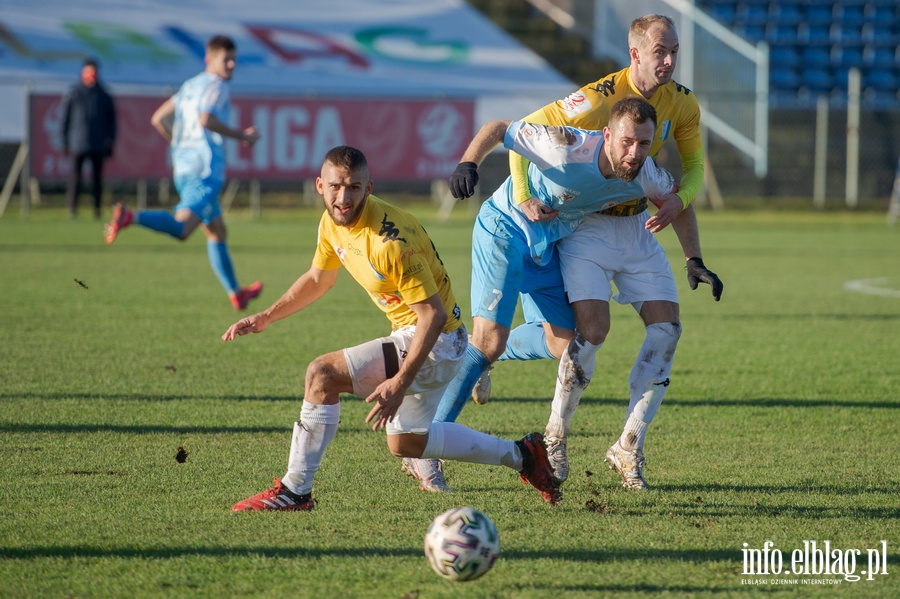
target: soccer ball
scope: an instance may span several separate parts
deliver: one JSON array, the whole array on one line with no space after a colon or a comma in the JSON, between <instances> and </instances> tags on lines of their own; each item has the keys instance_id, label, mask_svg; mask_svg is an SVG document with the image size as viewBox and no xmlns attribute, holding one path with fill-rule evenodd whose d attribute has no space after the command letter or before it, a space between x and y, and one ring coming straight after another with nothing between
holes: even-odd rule
<instances>
[{"instance_id":1,"label":"soccer ball","mask_svg":"<svg viewBox=\"0 0 900 599\"><path fill-rule=\"evenodd\" d=\"M469 507L459 507L447 511L437 516L428 527L424 545L426 557L433 570L442 577L452 581L467 581L477 579L491 569L500 553L500 544L499 535L493 521L479 510Z\"/></svg>"}]
</instances>

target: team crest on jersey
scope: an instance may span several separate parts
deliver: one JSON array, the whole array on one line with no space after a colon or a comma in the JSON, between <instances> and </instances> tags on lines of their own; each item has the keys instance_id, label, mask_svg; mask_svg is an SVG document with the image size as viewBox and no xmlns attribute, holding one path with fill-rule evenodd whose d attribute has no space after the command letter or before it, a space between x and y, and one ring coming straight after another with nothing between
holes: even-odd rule
<instances>
[{"instance_id":1,"label":"team crest on jersey","mask_svg":"<svg viewBox=\"0 0 900 599\"><path fill-rule=\"evenodd\" d=\"M577 197L578 193L576 190L567 189L555 197L561 205L562 204L569 202L573 200Z\"/></svg>"},{"instance_id":2,"label":"team crest on jersey","mask_svg":"<svg viewBox=\"0 0 900 599\"><path fill-rule=\"evenodd\" d=\"M403 302L402 297L398 291L393 293L382 293L377 295L376 297L379 304L386 307L389 306L400 304Z\"/></svg>"},{"instance_id":3,"label":"team crest on jersey","mask_svg":"<svg viewBox=\"0 0 900 599\"><path fill-rule=\"evenodd\" d=\"M669 137L670 132L672 124L671 120L666 120L661 124L660 131L660 136L662 141L666 141Z\"/></svg>"},{"instance_id":4,"label":"team crest on jersey","mask_svg":"<svg viewBox=\"0 0 900 599\"><path fill-rule=\"evenodd\" d=\"M580 90L571 94L565 98L557 102L561 109L565 112L568 117L572 117L586 112L592 109L592 105L589 99Z\"/></svg>"},{"instance_id":5,"label":"team crest on jersey","mask_svg":"<svg viewBox=\"0 0 900 599\"><path fill-rule=\"evenodd\" d=\"M335 251L340 260L342 264L345 262L346 253L343 247L335 247Z\"/></svg>"}]
</instances>

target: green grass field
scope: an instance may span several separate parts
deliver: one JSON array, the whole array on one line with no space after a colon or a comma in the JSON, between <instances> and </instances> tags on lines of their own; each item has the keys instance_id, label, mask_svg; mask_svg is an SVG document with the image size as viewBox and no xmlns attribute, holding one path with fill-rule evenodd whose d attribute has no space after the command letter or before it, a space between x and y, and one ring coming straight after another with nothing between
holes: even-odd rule
<instances>
[{"instance_id":1,"label":"green grass field","mask_svg":"<svg viewBox=\"0 0 900 599\"><path fill-rule=\"evenodd\" d=\"M649 492L627 492L601 460L623 423L629 370L644 333L632 309L614 305L612 330L573 426L569 447L572 470L561 506L547 506L508 469L451 462L446 469L456 494L422 494L363 421L369 407L355 397L343 402L342 423L316 480L317 511L309 513L230 513L232 503L267 487L285 472L292 422L298 417L305 366L316 355L383 335L388 323L345 273L327 299L258 335L225 344L219 337L237 317L208 266L201 233L182 245L145 230L127 230L113 247L102 244L100 223L65 220L61 210L45 209L24 220L12 212L0 219L0 509L0 597L271 597L500 598L637 596L730 597L752 593L900 597L900 424L900 229L887 227L882 214L740 212L700 213L705 262L726 282L722 302L713 302L707 286L689 291L672 231L660 234L677 270L684 328L668 395L647 437ZM266 285L259 309L275 299L309 266L319 212L267 212L258 222L239 212L228 215L233 258L243 283L262 278ZM425 528L435 515L458 504L476 507L495 519L503 552L494 569L478 581L453 585L432 573L421 552ZM494 372L494 397L488 406L468 405L459 422L510 439L544 427L555 378L555 362L501 363ZM857 580L819 574L747 575L743 550L762 549L768 540L790 568L793 551L828 541L836 559L859 576L873 550L887 554L887 572ZM447 223L437 222L433 206L415 205L449 269L464 313L468 313L470 213L460 208ZM174 459L179 446L189 453L184 464ZM854 280L864 292L845 289Z\"/></svg>"}]
</instances>

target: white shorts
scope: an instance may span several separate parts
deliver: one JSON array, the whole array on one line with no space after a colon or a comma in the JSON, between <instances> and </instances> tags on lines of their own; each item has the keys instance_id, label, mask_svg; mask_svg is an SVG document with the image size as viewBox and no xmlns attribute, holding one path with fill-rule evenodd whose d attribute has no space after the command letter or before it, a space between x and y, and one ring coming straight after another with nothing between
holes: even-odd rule
<instances>
[{"instance_id":1,"label":"white shorts","mask_svg":"<svg viewBox=\"0 0 900 599\"><path fill-rule=\"evenodd\" d=\"M394 418L386 426L386 434L427 433L447 386L456 375L468 345L468 336L465 326L450 333L442 333L417 374ZM343 350L353 384L353 393L364 399L370 395L378 385L395 375L405 359L416 330L412 324L392 332L390 336L377 339Z\"/></svg>"},{"instance_id":2,"label":"white shorts","mask_svg":"<svg viewBox=\"0 0 900 599\"><path fill-rule=\"evenodd\" d=\"M585 300L601 300L609 302L611 297L621 304L633 304L648 301L661 301L678 302L677 290L671 267L664 251L654 235L644 228L650 212L645 211L632 216L616 216L594 213L588 216L575 231L557 242L565 287L570 302ZM614 297L611 283L615 283L618 293Z\"/></svg>"}]
</instances>

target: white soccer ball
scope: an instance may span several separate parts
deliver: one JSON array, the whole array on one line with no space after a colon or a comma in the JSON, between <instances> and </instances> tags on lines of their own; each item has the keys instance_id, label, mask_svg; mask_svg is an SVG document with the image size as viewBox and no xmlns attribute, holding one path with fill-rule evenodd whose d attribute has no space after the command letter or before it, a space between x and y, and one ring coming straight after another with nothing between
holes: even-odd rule
<instances>
[{"instance_id":1,"label":"white soccer ball","mask_svg":"<svg viewBox=\"0 0 900 599\"><path fill-rule=\"evenodd\" d=\"M479 578L492 568L500 553L500 541L498 532L493 521L479 510L469 507L459 507L447 511L436 517L429 526L425 538L425 554L433 570L442 577L452 581L467 581Z\"/></svg>"}]
</instances>

